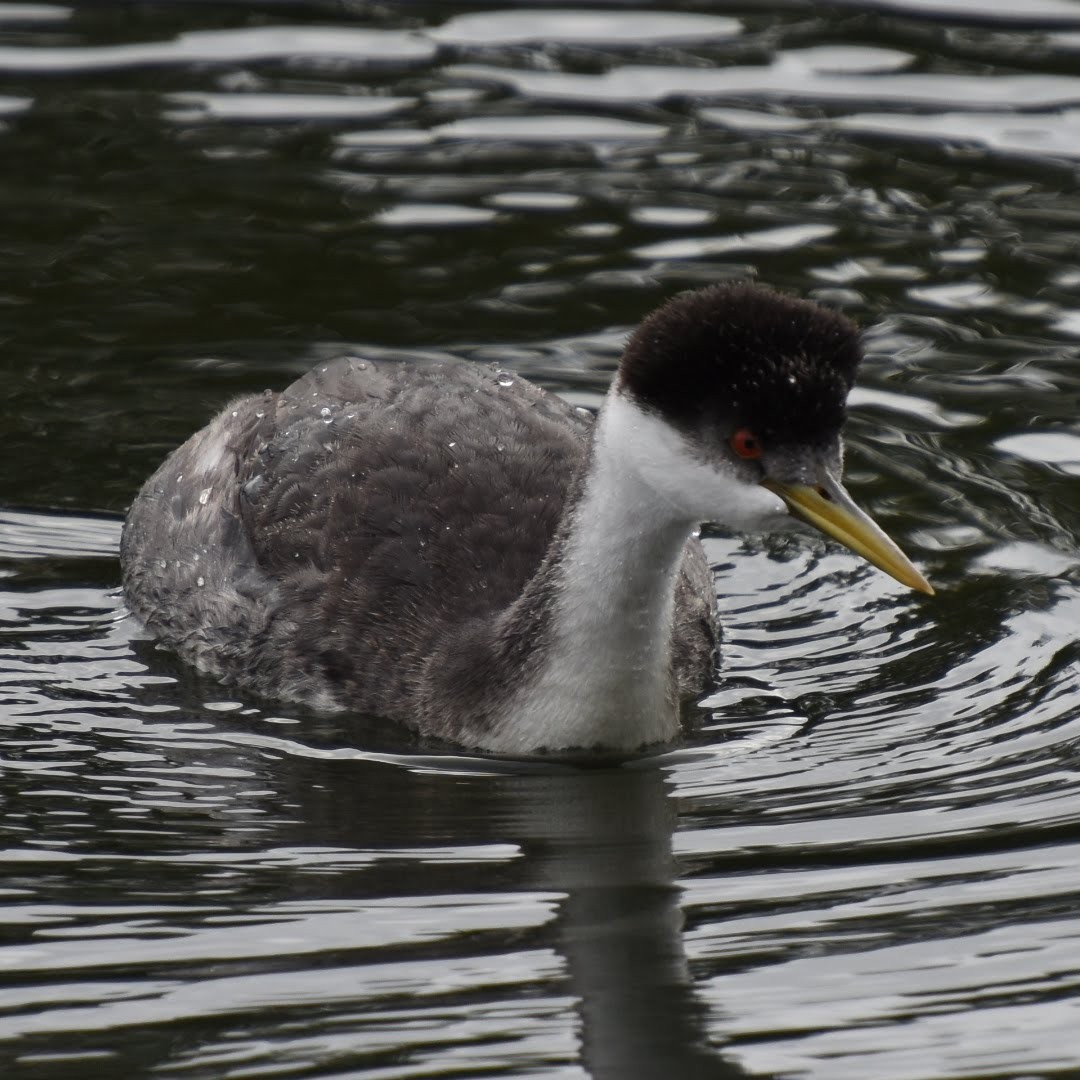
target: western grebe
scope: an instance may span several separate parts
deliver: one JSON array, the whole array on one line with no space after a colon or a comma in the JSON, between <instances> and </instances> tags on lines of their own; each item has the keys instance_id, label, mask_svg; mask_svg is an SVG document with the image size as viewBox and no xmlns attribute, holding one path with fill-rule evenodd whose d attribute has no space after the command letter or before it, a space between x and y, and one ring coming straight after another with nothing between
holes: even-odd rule
<instances>
[{"instance_id":1,"label":"western grebe","mask_svg":"<svg viewBox=\"0 0 1080 1080\"><path fill-rule=\"evenodd\" d=\"M716 285L677 297L650 315L632 335L596 421L517 375L464 362L378 362L350 357L319 365L283 391L236 400L168 457L139 493L125 522L121 550L127 604L157 638L203 671L266 696L385 717L465 747L509 755L581 750L631 752L673 740L680 731L680 703L704 692L713 676L717 633L713 583L696 531L706 521L746 531L768 525L787 509L914 589L933 592L923 576L840 485L845 402L862 355L857 330L837 312L751 284Z\"/></svg>"}]
</instances>

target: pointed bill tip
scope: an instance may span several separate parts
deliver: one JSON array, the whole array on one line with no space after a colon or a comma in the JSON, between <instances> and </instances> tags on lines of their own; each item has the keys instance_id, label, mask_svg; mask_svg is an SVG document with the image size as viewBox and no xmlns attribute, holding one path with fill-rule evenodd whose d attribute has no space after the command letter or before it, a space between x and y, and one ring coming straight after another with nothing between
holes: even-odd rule
<instances>
[{"instance_id":1,"label":"pointed bill tip","mask_svg":"<svg viewBox=\"0 0 1080 1080\"><path fill-rule=\"evenodd\" d=\"M794 516L823 532L909 588L931 596L936 592L921 572L877 524L853 502L842 485L826 474L818 486L787 484L767 478L761 483L781 498Z\"/></svg>"}]
</instances>

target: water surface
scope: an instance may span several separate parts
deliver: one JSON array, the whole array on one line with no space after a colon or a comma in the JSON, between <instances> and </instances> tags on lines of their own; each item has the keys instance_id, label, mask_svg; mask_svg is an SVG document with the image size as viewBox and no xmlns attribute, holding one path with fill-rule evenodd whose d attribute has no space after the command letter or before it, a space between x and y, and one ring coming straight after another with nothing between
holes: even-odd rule
<instances>
[{"instance_id":1,"label":"water surface","mask_svg":"<svg viewBox=\"0 0 1080 1080\"><path fill-rule=\"evenodd\" d=\"M960 1080L1073 1076L1080 1060L1080 373L1079 2L1050 0L1010 7L958 0L710 5L277 4L0 4L0 298L5 440L0 462L0 1062L5 1076L65 1080L128 1077L811 1077L823 1080ZM337 353L451 355L513 368L589 407L598 404L630 326L680 288L748 275L840 307L866 327L869 357L852 402L847 472L853 492L928 572L939 595L919 597L811 536L707 538L727 634L721 679L688 746L630 768L583 769L426 754L384 725L337 722L247 698L187 671L141 635L119 598L116 552L122 510L157 462L231 396L279 385Z\"/></svg>"}]
</instances>

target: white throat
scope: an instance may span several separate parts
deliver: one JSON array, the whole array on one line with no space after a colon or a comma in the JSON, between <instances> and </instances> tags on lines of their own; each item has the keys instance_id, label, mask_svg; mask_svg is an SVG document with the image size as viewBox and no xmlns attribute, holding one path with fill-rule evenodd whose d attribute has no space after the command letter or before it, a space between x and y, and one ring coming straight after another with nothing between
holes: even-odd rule
<instances>
[{"instance_id":1,"label":"white throat","mask_svg":"<svg viewBox=\"0 0 1080 1080\"><path fill-rule=\"evenodd\" d=\"M483 738L488 749L507 753L601 747L623 751L673 739L679 731L678 701L672 662L672 638L677 580L686 544L701 521L713 516L705 507L739 503L747 498L745 485L695 457L692 447L679 432L613 387L600 414L583 494L574 508L570 532L561 554L557 588L538 673L523 683L502 724ZM774 510L776 499L763 490L767 510Z\"/></svg>"}]
</instances>

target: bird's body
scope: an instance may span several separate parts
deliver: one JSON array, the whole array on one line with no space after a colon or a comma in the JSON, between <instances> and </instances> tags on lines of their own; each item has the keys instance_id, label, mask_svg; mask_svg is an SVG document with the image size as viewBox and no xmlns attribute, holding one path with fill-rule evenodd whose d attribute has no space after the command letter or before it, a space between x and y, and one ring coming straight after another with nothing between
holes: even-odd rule
<instances>
[{"instance_id":1,"label":"bird's body","mask_svg":"<svg viewBox=\"0 0 1080 1080\"><path fill-rule=\"evenodd\" d=\"M807 484L792 449L807 446L838 469L839 426L854 364L849 323L821 309L749 286L697 292L703 313L668 305L637 331L598 421L517 376L460 362L411 364L347 358L318 366L284 391L236 401L171 455L146 484L129 513L122 541L125 590L131 608L157 637L199 668L243 688L325 709L347 709L400 721L422 734L508 755L596 748L630 752L677 736L680 702L703 692L712 676L717 631L714 591L695 528L703 519L750 527L782 510L756 460L722 461L731 439L749 429L773 443L783 484ZM781 367L745 356L714 385L692 365L723 362L724 342L734 353L781 345ZM702 313L720 339L708 346L677 340ZM724 323L733 306L749 312L751 336ZM674 381L666 389L649 358L655 353ZM685 369L664 352L686 348L692 364ZM779 416L794 439L775 433L770 418ZM804 353L824 340L826 360ZM771 329L753 322L771 315L782 321Z\"/></svg>"}]
</instances>

